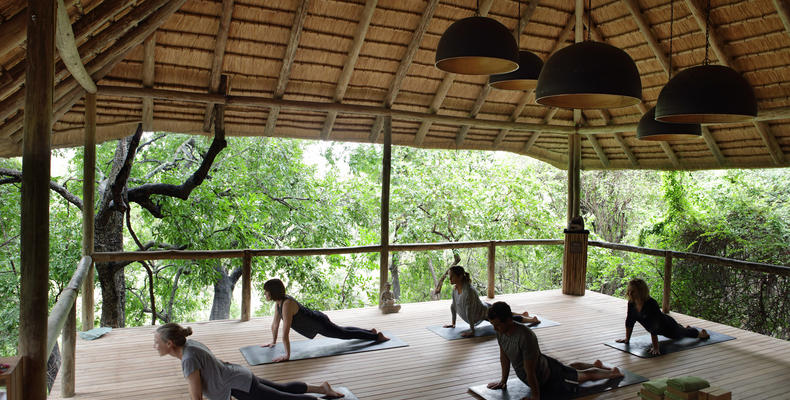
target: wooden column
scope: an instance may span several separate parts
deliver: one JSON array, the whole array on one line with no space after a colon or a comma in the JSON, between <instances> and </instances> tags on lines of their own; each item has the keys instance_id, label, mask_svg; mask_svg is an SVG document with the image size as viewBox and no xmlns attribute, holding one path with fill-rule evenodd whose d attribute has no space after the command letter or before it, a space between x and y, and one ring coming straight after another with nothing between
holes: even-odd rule
<instances>
[{"instance_id":1,"label":"wooden column","mask_svg":"<svg viewBox=\"0 0 790 400\"><path fill-rule=\"evenodd\" d=\"M71 308L62 331L62 351L61 376L61 388L63 397L73 397L75 394L75 366L76 344L76 301Z\"/></svg>"},{"instance_id":2,"label":"wooden column","mask_svg":"<svg viewBox=\"0 0 790 400\"><path fill-rule=\"evenodd\" d=\"M379 299L385 289L385 285L388 280L389 236L390 180L391 168L392 125L392 120L390 116L384 117L384 139L383 148L382 171L381 212L381 240L380 263L380 284Z\"/></svg>"},{"instance_id":3,"label":"wooden column","mask_svg":"<svg viewBox=\"0 0 790 400\"><path fill-rule=\"evenodd\" d=\"M580 176L581 154L581 136L577 134L572 134L568 136L569 157L568 162L568 184L567 207L567 223L570 224L571 219L580 215Z\"/></svg>"},{"instance_id":4,"label":"wooden column","mask_svg":"<svg viewBox=\"0 0 790 400\"><path fill-rule=\"evenodd\" d=\"M664 313L669 313L670 309L671 291L672 260L672 254L669 250L665 253L664 272L664 279L662 308Z\"/></svg>"},{"instance_id":5,"label":"wooden column","mask_svg":"<svg viewBox=\"0 0 790 400\"><path fill-rule=\"evenodd\" d=\"M495 270L496 248L493 241L488 244L488 268L487 272L488 278L487 297L493 299L495 296Z\"/></svg>"},{"instance_id":6,"label":"wooden column","mask_svg":"<svg viewBox=\"0 0 790 400\"><path fill-rule=\"evenodd\" d=\"M243 259L242 274L242 296L241 317L241 321L249 321L250 317L251 301L251 255L249 251L245 250Z\"/></svg>"},{"instance_id":7,"label":"wooden column","mask_svg":"<svg viewBox=\"0 0 790 400\"><path fill-rule=\"evenodd\" d=\"M95 143L96 123L96 94L87 93L85 99L85 127L83 173L83 217L82 221L83 227L82 254L92 256L94 249L94 221L96 153ZM83 331L94 329L94 273L92 264L87 273L82 290L82 327Z\"/></svg>"},{"instance_id":8,"label":"wooden column","mask_svg":"<svg viewBox=\"0 0 790 400\"><path fill-rule=\"evenodd\" d=\"M564 294L581 296L585 294L586 284L587 251L589 231L585 230L564 230L565 236L563 264L562 290Z\"/></svg>"},{"instance_id":9,"label":"wooden column","mask_svg":"<svg viewBox=\"0 0 790 400\"><path fill-rule=\"evenodd\" d=\"M46 400L47 327L49 256L49 191L50 169L50 139L53 116L55 0L30 0L27 7L26 90L24 113L23 164L21 199L21 272L19 338L19 353L23 358L23 398L30 400Z\"/></svg>"}]
</instances>

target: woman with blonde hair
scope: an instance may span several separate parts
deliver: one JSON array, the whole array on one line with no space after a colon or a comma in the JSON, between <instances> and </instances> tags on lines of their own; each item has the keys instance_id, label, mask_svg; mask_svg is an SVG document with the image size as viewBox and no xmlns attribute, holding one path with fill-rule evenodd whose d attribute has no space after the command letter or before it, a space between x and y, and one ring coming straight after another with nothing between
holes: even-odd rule
<instances>
[{"instance_id":1,"label":"woman with blonde hair","mask_svg":"<svg viewBox=\"0 0 790 400\"><path fill-rule=\"evenodd\" d=\"M480 296L472 286L469 273L465 271L462 266L456 265L449 268L446 274L449 275L450 282L453 286L451 311L452 319L452 323L442 327L447 328L454 328L456 323L456 315L460 315L463 320L469 324L470 330L462 332L461 336L466 337L470 337L474 336L475 326L484 320L488 320L488 312L490 305L480 300ZM513 320L518 322L534 324L540 322L537 317L531 316L526 311L520 314L513 313Z\"/></svg>"},{"instance_id":2,"label":"woman with blonde hair","mask_svg":"<svg viewBox=\"0 0 790 400\"><path fill-rule=\"evenodd\" d=\"M660 355L658 335L662 335L671 339L679 339L684 337L706 339L710 337L704 328L700 330L688 326L684 327L679 324L671 317L661 311L656 300L649 296L649 289L645 281L641 279L633 279L628 283L626 295L628 300L627 317L625 322L626 328L626 338L615 340L620 343L629 343L634 325L637 321L651 334L652 346L649 353Z\"/></svg>"},{"instance_id":3,"label":"woman with blonde hair","mask_svg":"<svg viewBox=\"0 0 790 400\"><path fill-rule=\"evenodd\" d=\"M307 395L304 393L317 393L324 394L326 398L342 398L344 395L333 390L327 381L320 385L310 385L303 382L292 382L280 384L257 377L246 368L240 365L223 362L217 359L207 347L198 341L186 338L193 333L190 327L184 328L174 323L168 323L157 328L154 337L154 348L161 356L170 355L180 360L183 373L189 384L190 398L194 400L201 400L204 396L211 400L229 400L231 396L239 400L262 400L266 399L291 400L315 400L314 396Z\"/></svg>"}]
</instances>

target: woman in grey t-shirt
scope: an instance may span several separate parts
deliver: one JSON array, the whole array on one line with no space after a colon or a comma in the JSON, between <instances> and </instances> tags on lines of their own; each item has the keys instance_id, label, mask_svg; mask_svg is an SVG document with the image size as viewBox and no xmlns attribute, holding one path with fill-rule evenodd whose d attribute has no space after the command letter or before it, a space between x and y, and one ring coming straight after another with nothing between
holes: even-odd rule
<instances>
[{"instance_id":1,"label":"woman in grey t-shirt","mask_svg":"<svg viewBox=\"0 0 790 400\"><path fill-rule=\"evenodd\" d=\"M240 365L223 362L217 359L209 349L199 341L185 339L193 333L191 327L184 328L174 322L159 326L155 334L154 345L160 356L170 355L181 360L184 377L188 380L191 399L200 400L205 396L211 400L229 400L231 396L239 400L270 399L293 400L315 400L315 398L304 393L317 393L324 394L326 398L342 398L343 394L334 391L327 381L320 385L310 385L303 382L292 382L280 384L254 376L248 369Z\"/></svg>"},{"instance_id":2,"label":"woman in grey t-shirt","mask_svg":"<svg viewBox=\"0 0 790 400\"><path fill-rule=\"evenodd\" d=\"M470 337L474 336L475 326L487 319L489 304L481 301L479 295L472 286L469 273L465 271L463 267L456 265L448 269L450 282L454 287L452 293L452 303L451 307L452 323L444 326L444 328L454 328L456 323L456 315L460 315L463 320L469 324L470 330L460 333L464 337ZM513 313L513 320L519 322L532 324L540 322L537 317L531 316L526 311L520 314Z\"/></svg>"}]
</instances>

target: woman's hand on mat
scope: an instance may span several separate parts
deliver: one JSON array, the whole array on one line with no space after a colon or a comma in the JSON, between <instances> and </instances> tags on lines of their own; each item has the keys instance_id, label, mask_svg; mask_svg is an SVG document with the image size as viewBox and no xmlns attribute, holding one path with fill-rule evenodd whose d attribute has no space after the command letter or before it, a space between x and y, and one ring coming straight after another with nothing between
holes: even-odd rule
<instances>
[{"instance_id":1,"label":"woman's hand on mat","mask_svg":"<svg viewBox=\"0 0 790 400\"><path fill-rule=\"evenodd\" d=\"M507 385L507 381L501 381L499 382L493 382L488 384L487 387L488 389L497 390L505 389Z\"/></svg>"},{"instance_id":2,"label":"woman's hand on mat","mask_svg":"<svg viewBox=\"0 0 790 400\"><path fill-rule=\"evenodd\" d=\"M276 363L277 362L285 361L289 360L290 356L291 355L282 355L284 356L277 357L272 360L272 361Z\"/></svg>"},{"instance_id":3,"label":"woman's hand on mat","mask_svg":"<svg viewBox=\"0 0 790 400\"><path fill-rule=\"evenodd\" d=\"M654 355L660 355L661 353L659 348L657 347L651 346L649 350L650 353Z\"/></svg>"},{"instance_id":4,"label":"woman's hand on mat","mask_svg":"<svg viewBox=\"0 0 790 400\"><path fill-rule=\"evenodd\" d=\"M630 340L628 339L616 339L616 342L619 343L623 343L628 344Z\"/></svg>"},{"instance_id":5,"label":"woman's hand on mat","mask_svg":"<svg viewBox=\"0 0 790 400\"><path fill-rule=\"evenodd\" d=\"M454 328L455 326L455 324L448 324L443 326L445 328Z\"/></svg>"},{"instance_id":6,"label":"woman's hand on mat","mask_svg":"<svg viewBox=\"0 0 790 400\"><path fill-rule=\"evenodd\" d=\"M262 345L260 346L266 348L271 347L275 347L277 343L273 342L271 343L270 343Z\"/></svg>"}]
</instances>

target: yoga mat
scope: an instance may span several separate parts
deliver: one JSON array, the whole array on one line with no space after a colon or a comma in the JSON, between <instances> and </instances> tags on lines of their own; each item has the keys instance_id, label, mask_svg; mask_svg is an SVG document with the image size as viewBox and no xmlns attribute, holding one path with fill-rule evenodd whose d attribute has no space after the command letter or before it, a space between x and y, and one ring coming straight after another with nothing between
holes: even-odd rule
<instances>
[{"instance_id":1,"label":"yoga mat","mask_svg":"<svg viewBox=\"0 0 790 400\"><path fill-rule=\"evenodd\" d=\"M734 337L708 330L710 338L706 339L690 338L685 338L673 340L660 335L658 336L661 355L708 345L735 339ZM629 344L619 343L612 341L604 343L605 345L622 351L627 352L642 358L647 358L658 357L648 352L652 345L651 336L647 334L631 338Z\"/></svg>"},{"instance_id":2,"label":"yoga mat","mask_svg":"<svg viewBox=\"0 0 790 400\"><path fill-rule=\"evenodd\" d=\"M469 329L469 325L464 322L461 322L456 324L455 328L445 328L441 325L437 326L429 326L427 329L448 340L465 339L465 338L461 336L461 333ZM482 321L475 329L475 337L493 336L495 333L493 326L487 321ZM524 324L532 329L536 329L546 327L560 325L560 323L546 319L542 317L538 316L540 322L537 324Z\"/></svg>"},{"instance_id":3,"label":"yoga mat","mask_svg":"<svg viewBox=\"0 0 790 400\"><path fill-rule=\"evenodd\" d=\"M333 389L337 392L344 394L344 396L341 400L358 400L358 399L348 388L344 387L333 387ZM320 399L325 399L326 397L322 394L312 393L308 393L308 395L310 395Z\"/></svg>"},{"instance_id":4,"label":"yoga mat","mask_svg":"<svg viewBox=\"0 0 790 400\"><path fill-rule=\"evenodd\" d=\"M371 341L356 339L346 340L322 337L310 340L291 341L291 355L290 360L296 360L362 352L380 350L407 346L409 345L396 337L389 331L383 334L391 339L387 341L378 343ZM241 353L250 365L255 365L272 363L272 359L285 354L283 343L277 343L274 348L265 348L258 345L247 346L240 349Z\"/></svg>"},{"instance_id":5,"label":"yoga mat","mask_svg":"<svg viewBox=\"0 0 790 400\"><path fill-rule=\"evenodd\" d=\"M520 400L531 395L531 389L518 378L508 379L506 390L492 390L487 388L487 384L478 385L469 388L469 391L486 400ZM620 371L625 375L622 378L607 380L590 381L580 384L578 393L568 398L574 398L581 397L606 391L647 381L648 379L620 367Z\"/></svg>"}]
</instances>

